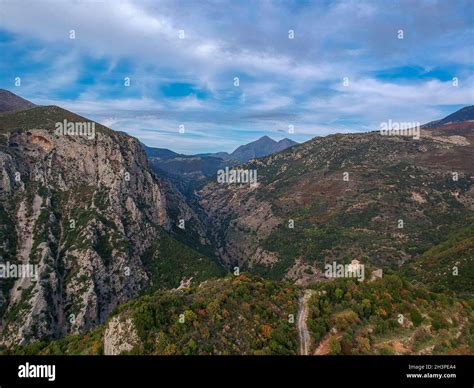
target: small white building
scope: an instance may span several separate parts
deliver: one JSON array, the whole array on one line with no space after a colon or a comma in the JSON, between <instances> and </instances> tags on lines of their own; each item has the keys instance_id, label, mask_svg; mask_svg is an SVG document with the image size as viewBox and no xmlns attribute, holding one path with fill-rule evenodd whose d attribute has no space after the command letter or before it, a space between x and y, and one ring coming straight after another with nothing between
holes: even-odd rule
<instances>
[{"instance_id":1,"label":"small white building","mask_svg":"<svg viewBox=\"0 0 474 388\"><path fill-rule=\"evenodd\" d=\"M348 272L358 272L360 269L361 264L360 263L358 260L354 259L350 262L352 263L348 265Z\"/></svg>"},{"instance_id":2,"label":"small white building","mask_svg":"<svg viewBox=\"0 0 474 388\"><path fill-rule=\"evenodd\" d=\"M371 279L369 280L373 281L377 279L381 279L383 276L383 271L382 269L378 269L373 271L372 271L371 275Z\"/></svg>"}]
</instances>

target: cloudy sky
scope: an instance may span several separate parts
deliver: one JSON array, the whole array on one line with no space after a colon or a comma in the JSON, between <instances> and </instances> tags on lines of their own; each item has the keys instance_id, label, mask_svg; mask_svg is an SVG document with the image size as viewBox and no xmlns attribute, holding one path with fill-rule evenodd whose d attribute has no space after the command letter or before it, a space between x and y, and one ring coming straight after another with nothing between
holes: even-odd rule
<instances>
[{"instance_id":1,"label":"cloudy sky","mask_svg":"<svg viewBox=\"0 0 474 388\"><path fill-rule=\"evenodd\" d=\"M444 116L466 105L474 104L474 27L472 1L414 1L392 0L383 1L209 0L168 1L96 0L44 1L0 0L0 88L8 89L38 104L55 104L137 137L147 145L166 148L185 153L231 151L239 145L267 135L277 139L289 137L299 142L330 133L375 130L385 121L427 122ZM15 77L21 77L21 86L15 86ZM288 133L291 125L295 133Z\"/></svg>"}]
</instances>

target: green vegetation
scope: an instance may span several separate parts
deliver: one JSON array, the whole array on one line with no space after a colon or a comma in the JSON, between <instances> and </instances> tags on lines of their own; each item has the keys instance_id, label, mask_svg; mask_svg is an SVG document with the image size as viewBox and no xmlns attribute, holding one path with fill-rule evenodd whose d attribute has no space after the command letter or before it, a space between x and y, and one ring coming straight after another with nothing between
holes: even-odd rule
<instances>
[{"instance_id":1,"label":"green vegetation","mask_svg":"<svg viewBox=\"0 0 474 388\"><path fill-rule=\"evenodd\" d=\"M167 233L163 232L157 242L142 254L142 262L150 275L151 283L149 290L176 288L180 285L181 280L192 278L192 283L198 283L207 279L220 277L225 275L225 271L221 265L213 258L204 255L198 252L186 245L170 237Z\"/></svg>"},{"instance_id":2,"label":"green vegetation","mask_svg":"<svg viewBox=\"0 0 474 388\"><path fill-rule=\"evenodd\" d=\"M474 211L452 193L457 193L468 201L472 184L467 161L457 181L453 181L443 156L456 160L462 157L460 153L469 154L470 150L452 149L440 150L431 139L423 139L423 147L439 154L440 158L422 157L418 151L418 145L405 138L389 138L371 134L335 135L314 139L283 152L248 163L246 167L258 169L260 186L258 191L243 194L238 203L266 202L271 205L273 215L282 221L263 242L255 238L256 244L279 257L279 261L270 265L254 265L247 270L272 279L282 279L298 259L320 267L324 262L343 261L347 257L385 269L399 270L399 264L416 258L443 242L448 235L473 224ZM218 240L229 240L230 246L249 235L236 229L237 222L228 222L225 217L238 221L241 212L239 208L227 208L216 233L222 233ZM465 277L458 287L464 287L466 279L473 279L471 270L463 268ZM210 197L212 183L203 194ZM294 230L288 227L289 219L294 220ZM348 172L348 181L343 180L344 172ZM239 261L245 262L246 257L238 257ZM473 256L470 248L466 255ZM240 195L237 191L227 195Z\"/></svg>"},{"instance_id":3,"label":"green vegetation","mask_svg":"<svg viewBox=\"0 0 474 388\"><path fill-rule=\"evenodd\" d=\"M132 315L143 347L136 351L148 354L295 354L297 350L297 335L295 323L289 320L290 313L296 318L298 289L288 283L266 281L243 274L237 277L230 275L226 278L214 281L208 281L190 290L180 293L172 292L160 293L131 302L118 309L118 314Z\"/></svg>"},{"instance_id":4,"label":"green vegetation","mask_svg":"<svg viewBox=\"0 0 474 388\"><path fill-rule=\"evenodd\" d=\"M89 121L85 118L56 106L40 106L26 110L14 112L4 112L0 113L0 131L25 131L40 128L54 131L56 122L63 122L63 120L67 120L69 122L82 122ZM98 123L95 123L95 127L96 131L102 131L111 134L112 130Z\"/></svg>"},{"instance_id":5,"label":"green vegetation","mask_svg":"<svg viewBox=\"0 0 474 388\"><path fill-rule=\"evenodd\" d=\"M441 243L428 250L416 260L404 271L406 276L428 286L435 292L453 292L460 296L471 297L474 295L474 224L469 227L464 228L452 233Z\"/></svg>"},{"instance_id":6,"label":"green vegetation","mask_svg":"<svg viewBox=\"0 0 474 388\"><path fill-rule=\"evenodd\" d=\"M297 354L298 336L296 323L301 289L287 282L265 280L245 274L207 281L182 291L160 291L130 301L116 308L110 316L122 320L131 319L139 340L129 354L191 355L226 354ZM312 349L324 348L323 354L410 354L426 352L430 354L472 354L474 350L474 303L433 293L415 286L395 275L389 275L377 281L360 283L345 279L313 285L314 293L309 302L309 313L307 324L313 341ZM4 350L3 354L102 354L106 324L81 336L73 335L56 341L35 343Z\"/></svg>"},{"instance_id":7,"label":"green vegetation","mask_svg":"<svg viewBox=\"0 0 474 388\"><path fill-rule=\"evenodd\" d=\"M243 274L237 277L230 275L225 278L205 282L188 290L180 291L160 291L148 296L138 298L116 308L111 315L123 318L131 317L140 340L140 344L132 350L130 354L156 354L171 355L247 354L251 355L278 354L296 354L298 346L296 323L299 289L290 283L268 281ZM8 350L4 350L2 354L102 354L105 324L82 336L71 336L49 343L41 342L23 346L16 346Z\"/></svg>"},{"instance_id":8,"label":"green vegetation","mask_svg":"<svg viewBox=\"0 0 474 388\"><path fill-rule=\"evenodd\" d=\"M103 354L103 327L100 326L83 335L74 335L68 336L62 339L48 342L46 341L41 341L23 346L14 346L10 349L0 350L0 355L98 355Z\"/></svg>"},{"instance_id":9,"label":"green vegetation","mask_svg":"<svg viewBox=\"0 0 474 388\"><path fill-rule=\"evenodd\" d=\"M474 350L474 341L472 320L474 316L473 306L466 301L437 294L415 287L405 280L395 275L390 275L371 283L360 283L344 279L314 285L315 292L310 301L310 312L308 320L308 327L315 342L327 340L331 354L409 354L428 348L419 344L429 336L429 353L440 354L472 354Z\"/></svg>"},{"instance_id":10,"label":"green vegetation","mask_svg":"<svg viewBox=\"0 0 474 388\"><path fill-rule=\"evenodd\" d=\"M14 253L16 251L17 243L17 236L14 224L2 205L0 205L0 242L1 240L0 249L0 263L10 262L15 264L16 260ZM14 284L14 279L10 278L5 279L0 279L0 294L4 296L4 302L0 304L0 317L2 317L8 305L9 293Z\"/></svg>"}]
</instances>

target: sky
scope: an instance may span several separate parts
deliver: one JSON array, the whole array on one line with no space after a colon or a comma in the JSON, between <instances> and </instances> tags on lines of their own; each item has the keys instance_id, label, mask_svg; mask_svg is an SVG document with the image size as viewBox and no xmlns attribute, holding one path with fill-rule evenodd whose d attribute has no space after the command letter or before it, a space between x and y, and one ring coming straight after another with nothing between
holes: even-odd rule
<instances>
[{"instance_id":1,"label":"sky","mask_svg":"<svg viewBox=\"0 0 474 388\"><path fill-rule=\"evenodd\" d=\"M0 86L40 105L58 105L138 138L145 144L190 154L233 150L238 146L267 135L277 140L287 137L299 142L333 133L359 132L379 129L381 122L427 122L441 118L464 106L474 104L474 16L472 0L426 1L379 0L375 1L217 0L159 1L105 0L0 0Z\"/></svg>"}]
</instances>

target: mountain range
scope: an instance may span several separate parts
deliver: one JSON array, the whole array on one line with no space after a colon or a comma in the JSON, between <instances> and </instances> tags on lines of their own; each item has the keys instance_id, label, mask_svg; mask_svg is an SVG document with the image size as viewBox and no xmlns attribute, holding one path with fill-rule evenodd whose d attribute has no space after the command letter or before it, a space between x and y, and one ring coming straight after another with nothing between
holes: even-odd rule
<instances>
[{"instance_id":1,"label":"mountain range","mask_svg":"<svg viewBox=\"0 0 474 388\"><path fill-rule=\"evenodd\" d=\"M266 137L236 149L231 155L180 155L169 150L146 147L134 138L96 123L94 137L57 133L55 124L65 122L81 125L92 121L56 106L37 106L4 90L0 93L0 126L0 264L36 264L38 278L0 278L0 346L9 354L474 354L474 281L474 110L471 106L422 127L419 140L404 136L385 136L378 132L328 135L297 144L287 139L278 142ZM215 178L216 168L235 168L258 172L256 184L220 182ZM365 279L328 279L325 269L334 263L351 264L365 267Z\"/></svg>"},{"instance_id":2,"label":"mountain range","mask_svg":"<svg viewBox=\"0 0 474 388\"><path fill-rule=\"evenodd\" d=\"M145 151L148 157L153 158L168 159L188 157L198 157L205 158L209 157L232 161L245 163L252 159L265 156L282 151L298 143L286 137L278 142L265 135L260 138L247 144L240 146L230 154L226 152L206 153L194 155L187 155L179 154L168 149L149 147L144 144Z\"/></svg>"},{"instance_id":3,"label":"mountain range","mask_svg":"<svg viewBox=\"0 0 474 388\"><path fill-rule=\"evenodd\" d=\"M144 145L144 148L153 170L158 174L164 175L185 193L191 193L203 182L207 179L214 176L218 170L223 169L247 162L251 159L266 156L284 150L298 143L286 138L277 142L266 135L259 139L253 142L240 146L231 153L222 152L192 155L187 155L179 154L167 149L149 147Z\"/></svg>"}]
</instances>

